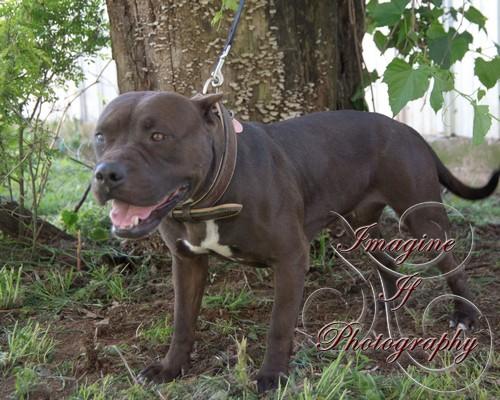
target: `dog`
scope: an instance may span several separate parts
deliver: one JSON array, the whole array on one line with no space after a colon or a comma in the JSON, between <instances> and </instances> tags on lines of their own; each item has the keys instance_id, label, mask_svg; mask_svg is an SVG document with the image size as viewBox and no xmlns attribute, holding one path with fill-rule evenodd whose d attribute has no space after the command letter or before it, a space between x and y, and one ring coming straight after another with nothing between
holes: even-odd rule
<instances>
[{"instance_id":1,"label":"dog","mask_svg":"<svg viewBox=\"0 0 500 400\"><path fill-rule=\"evenodd\" d=\"M496 170L485 187L473 188L465 185L452 175L421 136L410 127L380 114L350 110L315 113L280 122L266 124L251 122L242 124L242 132L235 135L225 111L216 107L221 104L222 94L201 95L191 99L175 93L143 91L122 94L107 105L98 120L94 142L97 161L92 182L93 193L101 206L111 200L111 217L114 232L118 237L133 238L143 237L158 229L172 256L172 271L175 295L174 330L169 350L161 361L150 365L141 372L141 379L158 383L174 380L188 364L195 337L195 328L208 272L208 256L212 254L242 263L272 268L274 273L274 302L263 363L257 375L257 387L260 392L277 387L280 377L286 375L308 266L310 241L331 222L331 211L347 217L353 228L376 223L386 205L400 215L411 206L424 202L441 202L441 184L464 199L482 199L493 193L498 183L500 171ZM406 223L413 237L443 237L449 224L444 208L420 208L407 217ZM446 278L453 294L470 299L471 295L463 268ZM464 302L456 304L453 321L469 327L474 323L475 311ZM457 265L452 253L447 253L437 262L442 272L452 271ZM199 211L194 205L200 197L212 199Z\"/></svg>"}]
</instances>

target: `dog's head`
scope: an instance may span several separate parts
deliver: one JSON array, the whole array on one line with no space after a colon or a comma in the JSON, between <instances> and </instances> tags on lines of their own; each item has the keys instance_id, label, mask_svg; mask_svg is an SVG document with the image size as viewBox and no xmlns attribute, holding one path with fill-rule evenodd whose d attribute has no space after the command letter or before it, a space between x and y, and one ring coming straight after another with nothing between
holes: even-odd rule
<instances>
[{"instance_id":1,"label":"dog's head","mask_svg":"<svg viewBox=\"0 0 500 400\"><path fill-rule=\"evenodd\" d=\"M131 92L119 96L108 104L99 118L94 137L94 145L97 161L93 177L92 188L97 201L102 205L108 201L112 201L111 216L114 232L117 236L129 238L143 237L153 231L170 210L196 192L206 179L213 162L213 131L219 128L219 121L211 110L214 104L222 98L220 94L201 96L191 99L169 92Z\"/></svg>"}]
</instances>

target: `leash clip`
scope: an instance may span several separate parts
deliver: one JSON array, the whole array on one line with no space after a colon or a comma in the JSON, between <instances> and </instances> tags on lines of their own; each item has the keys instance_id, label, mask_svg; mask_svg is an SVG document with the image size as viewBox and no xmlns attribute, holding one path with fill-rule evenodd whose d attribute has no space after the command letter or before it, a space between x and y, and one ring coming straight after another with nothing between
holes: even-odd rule
<instances>
[{"instance_id":1,"label":"leash clip","mask_svg":"<svg viewBox=\"0 0 500 400\"><path fill-rule=\"evenodd\" d=\"M217 64L215 68L205 83L203 87L202 93L205 94L208 92L208 88L210 84L214 88L221 87L224 81L224 77L222 73L222 69L225 62L225 59L229 53L232 45L228 45L224 50L220 56Z\"/></svg>"}]
</instances>

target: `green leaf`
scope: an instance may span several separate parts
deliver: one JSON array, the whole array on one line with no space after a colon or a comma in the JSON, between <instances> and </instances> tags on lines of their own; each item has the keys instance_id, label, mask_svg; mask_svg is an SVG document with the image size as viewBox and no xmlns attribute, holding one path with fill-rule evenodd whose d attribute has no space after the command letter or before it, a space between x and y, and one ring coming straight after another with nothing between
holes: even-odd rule
<instances>
[{"instance_id":1,"label":"green leaf","mask_svg":"<svg viewBox=\"0 0 500 400\"><path fill-rule=\"evenodd\" d=\"M453 75L450 71L446 70L439 69L431 73L434 79L433 87L430 98L430 102L431 106L435 112L439 111L442 107L444 100L443 93L452 90L454 86L454 80Z\"/></svg>"},{"instance_id":2,"label":"green leaf","mask_svg":"<svg viewBox=\"0 0 500 400\"><path fill-rule=\"evenodd\" d=\"M380 4L375 2L368 10L368 14L372 21L375 27L379 27L384 26L393 25L399 21L404 11L410 0L390 0L392 1Z\"/></svg>"},{"instance_id":3,"label":"green leaf","mask_svg":"<svg viewBox=\"0 0 500 400\"><path fill-rule=\"evenodd\" d=\"M425 93L429 85L429 70L426 66L421 66L414 70L411 65L400 59L394 59L387 67L385 72L383 81L388 85L389 100L392 112L395 116L409 101L422 97Z\"/></svg>"},{"instance_id":4,"label":"green leaf","mask_svg":"<svg viewBox=\"0 0 500 400\"><path fill-rule=\"evenodd\" d=\"M413 24L412 23L413 16L411 10L405 9L403 13L400 21L394 31L394 35L391 42L401 55L408 55L411 51L418 40L418 37L412 29Z\"/></svg>"},{"instance_id":5,"label":"green leaf","mask_svg":"<svg viewBox=\"0 0 500 400\"><path fill-rule=\"evenodd\" d=\"M496 84L500 77L500 57L496 56L493 60L487 61L481 58L476 58L474 71L476 75L484 86L489 89L493 88Z\"/></svg>"},{"instance_id":6,"label":"green leaf","mask_svg":"<svg viewBox=\"0 0 500 400\"><path fill-rule=\"evenodd\" d=\"M464 14L464 17L469 21L479 26L479 28L485 30L486 32L485 26L487 19L479 10L472 6L470 6Z\"/></svg>"},{"instance_id":7,"label":"green leaf","mask_svg":"<svg viewBox=\"0 0 500 400\"><path fill-rule=\"evenodd\" d=\"M222 10L218 10L214 15L211 21L211 25L213 26L217 26L218 27L222 19L223 15L223 11Z\"/></svg>"},{"instance_id":8,"label":"green leaf","mask_svg":"<svg viewBox=\"0 0 500 400\"><path fill-rule=\"evenodd\" d=\"M383 53L385 51L388 40L388 38L379 31L376 31L374 35L373 34L373 39L379 51Z\"/></svg>"},{"instance_id":9,"label":"green leaf","mask_svg":"<svg viewBox=\"0 0 500 400\"><path fill-rule=\"evenodd\" d=\"M90 232L90 238L95 241L101 241L108 240L109 238L109 234L108 230L105 229L100 227L97 227Z\"/></svg>"},{"instance_id":10,"label":"green leaf","mask_svg":"<svg viewBox=\"0 0 500 400\"><path fill-rule=\"evenodd\" d=\"M486 91L482 89L479 89L477 93L477 98L479 102L486 94Z\"/></svg>"},{"instance_id":11,"label":"green leaf","mask_svg":"<svg viewBox=\"0 0 500 400\"><path fill-rule=\"evenodd\" d=\"M223 4L224 8L229 9L233 11L236 11L238 7L239 3L239 1L237 0L223 0Z\"/></svg>"},{"instance_id":12,"label":"green leaf","mask_svg":"<svg viewBox=\"0 0 500 400\"><path fill-rule=\"evenodd\" d=\"M66 228L73 228L76 224L78 221L78 214L72 211L66 209L61 212L61 218L63 223Z\"/></svg>"},{"instance_id":13,"label":"green leaf","mask_svg":"<svg viewBox=\"0 0 500 400\"><path fill-rule=\"evenodd\" d=\"M447 33L441 23L434 22L428 30L427 32L427 36L429 43L429 56L432 60L446 70L457 61L461 60L464 56L473 40L472 36L467 32L459 33L451 27Z\"/></svg>"},{"instance_id":14,"label":"green leaf","mask_svg":"<svg viewBox=\"0 0 500 400\"><path fill-rule=\"evenodd\" d=\"M481 105L473 104L474 109L473 132L473 144L480 144L484 142L484 138L491 126L492 121L489 112L489 107L486 105Z\"/></svg>"}]
</instances>

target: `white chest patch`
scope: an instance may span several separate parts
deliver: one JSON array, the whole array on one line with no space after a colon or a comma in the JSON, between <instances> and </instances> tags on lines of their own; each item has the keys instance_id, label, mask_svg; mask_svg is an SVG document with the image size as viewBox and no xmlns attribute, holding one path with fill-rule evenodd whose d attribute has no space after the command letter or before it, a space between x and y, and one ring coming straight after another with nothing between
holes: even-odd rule
<instances>
[{"instance_id":1,"label":"white chest patch","mask_svg":"<svg viewBox=\"0 0 500 400\"><path fill-rule=\"evenodd\" d=\"M188 247L190 251L196 254L206 254L210 251L214 252L225 257L230 258L232 254L229 246L219 244L219 236L218 227L214 220L206 221L206 237L202 241L199 246L193 245L186 240L183 240L184 244Z\"/></svg>"}]
</instances>

